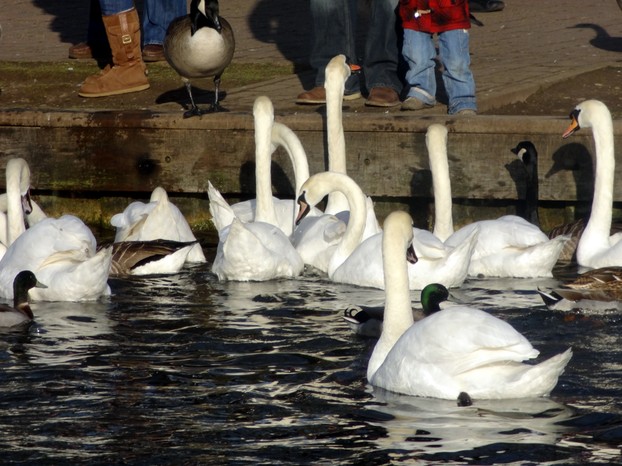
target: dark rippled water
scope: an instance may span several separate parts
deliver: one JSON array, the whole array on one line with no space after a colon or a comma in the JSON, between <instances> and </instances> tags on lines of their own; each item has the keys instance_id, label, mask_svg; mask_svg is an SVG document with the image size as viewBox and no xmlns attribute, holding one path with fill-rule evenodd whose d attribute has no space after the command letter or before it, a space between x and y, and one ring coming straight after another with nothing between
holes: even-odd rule
<instances>
[{"instance_id":1,"label":"dark rippled water","mask_svg":"<svg viewBox=\"0 0 622 466\"><path fill-rule=\"evenodd\" d=\"M546 310L533 290L556 285L556 280L478 280L467 282L456 295L505 319L526 335L545 357L572 345L575 354L551 398L481 402L459 409L454 402L408 397L373 390L365 381L366 364L375 341L355 336L342 318L342 309L350 303L375 305L383 302L383 292L331 284L318 278L262 283L217 283L207 266L187 269L177 276L110 281L115 295L101 303L34 303L36 322L26 331L0 334L0 446L3 464L176 465L345 464L558 464L619 463L622 438L621 321L619 313L590 315L554 313Z\"/></svg>"}]
</instances>

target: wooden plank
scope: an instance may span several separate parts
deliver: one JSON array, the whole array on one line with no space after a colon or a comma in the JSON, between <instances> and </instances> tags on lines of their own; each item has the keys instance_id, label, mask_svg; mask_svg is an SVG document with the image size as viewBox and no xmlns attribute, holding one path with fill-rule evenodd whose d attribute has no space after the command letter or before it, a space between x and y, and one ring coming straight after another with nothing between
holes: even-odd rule
<instances>
[{"instance_id":1,"label":"wooden plank","mask_svg":"<svg viewBox=\"0 0 622 466\"><path fill-rule=\"evenodd\" d=\"M32 185L40 190L91 192L147 192L160 185L175 193L205 193L208 178L224 193L250 195L254 192L253 166L254 146L252 116L245 114L227 113L186 120L175 114L144 112L60 112L0 111L0 189L4 186L4 167L9 158L23 157L32 165ZM522 139L531 139L539 149L540 193L542 200L571 201L591 199L592 171L590 158L593 148L590 130L584 130L566 141L559 136L568 123L566 119L527 117L480 117L469 119L442 117L415 118L401 115L345 113L344 118L349 173L368 194L377 197L429 197L431 190L424 133L430 123L444 123L449 127L448 149L454 197L473 199L518 199L524 191L521 174L512 163L514 158L509 149ZM326 165L326 142L324 132L324 114L277 115L277 119L296 131L307 150L311 173L324 170ZM287 175L287 181L275 182L275 192L280 195L292 195L291 166L281 150L275 159L274 174ZM622 122L615 121L616 144L622 143ZM617 184L613 199L622 201L622 184ZM617 166L616 175L622 178L622 167Z\"/></svg>"}]
</instances>

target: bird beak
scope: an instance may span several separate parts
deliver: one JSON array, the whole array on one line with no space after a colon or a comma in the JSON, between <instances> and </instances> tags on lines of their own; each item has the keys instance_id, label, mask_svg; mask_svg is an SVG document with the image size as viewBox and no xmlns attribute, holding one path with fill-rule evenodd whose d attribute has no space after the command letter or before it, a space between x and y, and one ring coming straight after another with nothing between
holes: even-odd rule
<instances>
[{"instance_id":1,"label":"bird beak","mask_svg":"<svg viewBox=\"0 0 622 466\"><path fill-rule=\"evenodd\" d=\"M570 115L571 120L570 124L566 130L562 135L564 139L568 137L580 129L580 126L578 122L578 118L579 110L575 109Z\"/></svg>"},{"instance_id":2,"label":"bird beak","mask_svg":"<svg viewBox=\"0 0 622 466\"><path fill-rule=\"evenodd\" d=\"M406 252L406 258L408 262L412 264L416 264L418 260L418 258L416 254L413 246L412 243L411 243Z\"/></svg>"},{"instance_id":3,"label":"bird beak","mask_svg":"<svg viewBox=\"0 0 622 466\"><path fill-rule=\"evenodd\" d=\"M36 282L35 287L40 288L49 288L44 284L42 283L37 280L37 284Z\"/></svg>"},{"instance_id":4,"label":"bird beak","mask_svg":"<svg viewBox=\"0 0 622 466\"><path fill-rule=\"evenodd\" d=\"M32 211L32 207L30 195L30 191L28 190L22 197L21 195L22 212L23 210L24 214L28 215L33 212Z\"/></svg>"},{"instance_id":5,"label":"bird beak","mask_svg":"<svg viewBox=\"0 0 622 466\"><path fill-rule=\"evenodd\" d=\"M299 196L299 197L297 202L299 206L299 212L296 218L295 222L296 226L298 226L300 222L310 211L310 205L305 201L304 193Z\"/></svg>"}]
</instances>

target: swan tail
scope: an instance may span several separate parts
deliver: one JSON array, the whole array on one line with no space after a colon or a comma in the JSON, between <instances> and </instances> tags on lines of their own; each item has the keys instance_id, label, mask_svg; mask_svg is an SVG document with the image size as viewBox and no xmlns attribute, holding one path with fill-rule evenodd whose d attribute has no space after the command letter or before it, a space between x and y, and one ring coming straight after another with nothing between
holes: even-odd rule
<instances>
[{"instance_id":1,"label":"swan tail","mask_svg":"<svg viewBox=\"0 0 622 466\"><path fill-rule=\"evenodd\" d=\"M226 201L220 192L208 181L208 187L209 209L210 213L212 216L212 221L219 233L232 223L236 216L232 208Z\"/></svg>"},{"instance_id":2,"label":"swan tail","mask_svg":"<svg viewBox=\"0 0 622 466\"><path fill-rule=\"evenodd\" d=\"M531 366L529 370L524 375L522 379L525 383L525 396L548 396L558 383L558 379L565 369L572 356L572 351L570 347L564 352L556 355L535 366Z\"/></svg>"}]
</instances>

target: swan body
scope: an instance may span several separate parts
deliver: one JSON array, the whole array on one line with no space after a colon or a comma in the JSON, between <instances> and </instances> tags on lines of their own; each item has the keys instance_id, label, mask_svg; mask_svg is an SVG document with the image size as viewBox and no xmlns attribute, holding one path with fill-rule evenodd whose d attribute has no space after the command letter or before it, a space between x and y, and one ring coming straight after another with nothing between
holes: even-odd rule
<instances>
[{"instance_id":1,"label":"swan body","mask_svg":"<svg viewBox=\"0 0 622 466\"><path fill-rule=\"evenodd\" d=\"M384 274L382 264L381 244L383 236L381 232L363 241L363 234L366 224L367 214L366 197L355 182L346 175L332 172L325 172L311 176L303 186L299 201L303 215L307 205L312 205L325 197L327 193L337 190L344 194L350 206L350 217L345 231L338 244L334 246L327 269L328 276L332 281L382 289L384 285ZM441 241L428 232L416 229L413 244L418 257L417 263L409 266L409 284L411 289L421 289L431 280L443 283L449 287L460 286L466 277L469 259L477 235L476 231L456 248L446 248Z\"/></svg>"},{"instance_id":2,"label":"swan body","mask_svg":"<svg viewBox=\"0 0 622 466\"><path fill-rule=\"evenodd\" d=\"M466 241L475 229L479 231L468 269L468 276L511 277L521 278L536 277L551 277L553 268L557 261L560 252L568 238L567 236L550 239L539 228L520 217L511 215L500 217L499 219L474 222L453 233L451 207L451 192L447 159L447 129L444 125L434 124L429 127L426 137L435 186L436 221L435 232L445 245L454 248ZM437 189L437 180L446 180L438 183L441 189ZM436 224L442 225L438 230Z\"/></svg>"},{"instance_id":3,"label":"swan body","mask_svg":"<svg viewBox=\"0 0 622 466\"><path fill-rule=\"evenodd\" d=\"M17 274L13 282L14 297L12 306L5 304L0 304L0 327L4 328L17 326L33 321L34 317L28 301L28 291L34 287L45 288L45 285L39 282L31 271L25 270Z\"/></svg>"},{"instance_id":4,"label":"swan body","mask_svg":"<svg viewBox=\"0 0 622 466\"><path fill-rule=\"evenodd\" d=\"M172 21L169 26L163 44L165 57L170 65L181 77L190 98L192 107L184 114L185 118L195 115L199 115L203 112L197 107L192 96L190 78L200 78L213 77L215 88L214 102L209 111L219 111L223 110L219 102L219 87L222 74L232 60L235 49L235 40L232 28L226 20L219 15L219 5L217 0L192 0L189 15L178 18Z\"/></svg>"},{"instance_id":5,"label":"swan body","mask_svg":"<svg viewBox=\"0 0 622 466\"><path fill-rule=\"evenodd\" d=\"M219 234L220 238L215 259L211 271L216 274L220 280L253 281L262 281L280 278L292 278L302 274L304 263L287 238L279 228L264 222L243 223L235 218L232 223Z\"/></svg>"},{"instance_id":6,"label":"swan body","mask_svg":"<svg viewBox=\"0 0 622 466\"><path fill-rule=\"evenodd\" d=\"M110 294L110 289L107 283L112 257L112 248L107 248L96 252L96 242L91 230L76 216L66 215L57 219L47 218L39 222L21 234L9 248L0 262L0 297L13 298L12 280L21 270L31 270L48 287L44 289L35 288L31 292L31 297L36 300L47 301L85 301L94 300Z\"/></svg>"},{"instance_id":7,"label":"swan body","mask_svg":"<svg viewBox=\"0 0 622 466\"><path fill-rule=\"evenodd\" d=\"M116 214L111 218L111 224L116 227L115 242L128 241L149 241L162 239L183 242L193 242L197 241L188 223L178 207L170 201L166 192L162 187L155 187L148 203L137 201L131 203L122 213ZM207 262L200 244L195 243L187 255L186 262L199 263Z\"/></svg>"},{"instance_id":8,"label":"swan body","mask_svg":"<svg viewBox=\"0 0 622 466\"><path fill-rule=\"evenodd\" d=\"M444 309L414 323L409 299L406 251L412 240L412 221L406 213L391 213L385 222L383 248L386 285L386 303L382 333L369 360L367 378L373 386L408 395L446 399L462 399L464 394L473 399L496 399L546 396L551 392L572 355L570 349L536 365L522 364L524 360L536 358L539 354L525 338L507 323L483 311L465 306L456 306Z\"/></svg>"},{"instance_id":9,"label":"swan body","mask_svg":"<svg viewBox=\"0 0 622 466\"><path fill-rule=\"evenodd\" d=\"M578 264L584 267L595 268L622 265L622 242L619 241L620 235L611 236L612 207L614 183L615 159L613 129L611 114L605 104L596 100L587 100L577 105L571 114L571 123L562 136L566 138L581 128L591 128L595 144L595 155L596 165L595 170L594 193L590 217L578 243L576 254Z\"/></svg>"}]
</instances>

